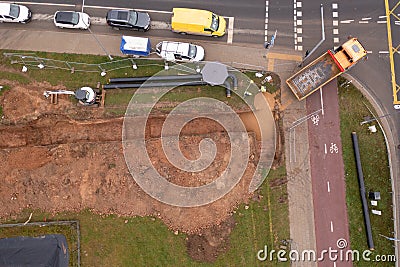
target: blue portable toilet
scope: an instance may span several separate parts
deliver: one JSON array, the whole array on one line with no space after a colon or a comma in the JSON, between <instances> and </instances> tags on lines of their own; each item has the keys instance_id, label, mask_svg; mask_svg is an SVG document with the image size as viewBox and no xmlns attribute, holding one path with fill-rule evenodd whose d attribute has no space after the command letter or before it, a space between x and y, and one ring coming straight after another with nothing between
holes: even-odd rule
<instances>
[{"instance_id":1,"label":"blue portable toilet","mask_svg":"<svg viewBox=\"0 0 400 267\"><path fill-rule=\"evenodd\" d=\"M151 45L150 40L149 38L139 37L126 36L122 36L122 38L120 48L121 52L125 55L143 56L147 56L150 54L151 50Z\"/></svg>"}]
</instances>

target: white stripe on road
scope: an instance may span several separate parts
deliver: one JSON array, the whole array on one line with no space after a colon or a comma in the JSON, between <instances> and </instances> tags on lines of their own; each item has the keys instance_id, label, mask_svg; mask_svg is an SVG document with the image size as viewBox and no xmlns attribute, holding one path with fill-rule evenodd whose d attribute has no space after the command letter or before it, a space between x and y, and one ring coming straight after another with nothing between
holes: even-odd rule
<instances>
[{"instance_id":1,"label":"white stripe on road","mask_svg":"<svg viewBox=\"0 0 400 267\"><path fill-rule=\"evenodd\" d=\"M373 19L369 17L367 18L363 18L360 20L364 21Z\"/></svg>"},{"instance_id":2,"label":"white stripe on road","mask_svg":"<svg viewBox=\"0 0 400 267\"><path fill-rule=\"evenodd\" d=\"M354 20L344 20L342 21L339 22L343 24L348 24L352 22L354 22Z\"/></svg>"},{"instance_id":3,"label":"white stripe on road","mask_svg":"<svg viewBox=\"0 0 400 267\"><path fill-rule=\"evenodd\" d=\"M330 183L331 182L327 181L327 191L330 192Z\"/></svg>"},{"instance_id":4,"label":"white stripe on road","mask_svg":"<svg viewBox=\"0 0 400 267\"><path fill-rule=\"evenodd\" d=\"M320 88L319 92L320 90L320 96L321 106L322 116L324 116L324 106L323 95L322 88Z\"/></svg>"},{"instance_id":5,"label":"white stripe on road","mask_svg":"<svg viewBox=\"0 0 400 267\"><path fill-rule=\"evenodd\" d=\"M330 229L332 233L333 231L333 223L334 222L330 221Z\"/></svg>"},{"instance_id":6,"label":"white stripe on road","mask_svg":"<svg viewBox=\"0 0 400 267\"><path fill-rule=\"evenodd\" d=\"M35 5L54 6L71 7L75 7L75 5L71 4L66 4L50 3L30 2L14 2L16 3L26 5ZM152 13L172 14L172 12L170 11L150 10L144 9L136 9L134 10ZM98 6L94 6L86 5L85 8L102 9L116 9L116 7ZM132 9L130 8L122 8L118 7L118 9L127 10Z\"/></svg>"},{"instance_id":7,"label":"white stripe on road","mask_svg":"<svg viewBox=\"0 0 400 267\"><path fill-rule=\"evenodd\" d=\"M386 23L386 21L377 21L378 24L382 24Z\"/></svg>"},{"instance_id":8,"label":"white stripe on road","mask_svg":"<svg viewBox=\"0 0 400 267\"><path fill-rule=\"evenodd\" d=\"M233 31L234 21L234 17L229 17L229 21L228 26L229 24L228 31L228 35L227 42L228 44L232 44L233 38Z\"/></svg>"},{"instance_id":9,"label":"white stripe on road","mask_svg":"<svg viewBox=\"0 0 400 267\"><path fill-rule=\"evenodd\" d=\"M327 146L328 145L324 144L324 151L326 155L327 153Z\"/></svg>"},{"instance_id":10,"label":"white stripe on road","mask_svg":"<svg viewBox=\"0 0 400 267\"><path fill-rule=\"evenodd\" d=\"M39 14L33 13L32 16L32 20L46 21L47 20L53 20L53 15L51 14Z\"/></svg>"},{"instance_id":11,"label":"white stripe on road","mask_svg":"<svg viewBox=\"0 0 400 267\"><path fill-rule=\"evenodd\" d=\"M37 5L52 6L56 6L71 7L75 7L75 5L71 4L64 4L48 3L31 2L13 2L15 3L25 5Z\"/></svg>"},{"instance_id":12,"label":"white stripe on road","mask_svg":"<svg viewBox=\"0 0 400 267\"><path fill-rule=\"evenodd\" d=\"M368 24L370 22L366 21L359 21L359 24Z\"/></svg>"},{"instance_id":13,"label":"white stripe on road","mask_svg":"<svg viewBox=\"0 0 400 267\"><path fill-rule=\"evenodd\" d=\"M382 18L386 18L388 16L384 15L383 16L379 16L380 20Z\"/></svg>"}]
</instances>

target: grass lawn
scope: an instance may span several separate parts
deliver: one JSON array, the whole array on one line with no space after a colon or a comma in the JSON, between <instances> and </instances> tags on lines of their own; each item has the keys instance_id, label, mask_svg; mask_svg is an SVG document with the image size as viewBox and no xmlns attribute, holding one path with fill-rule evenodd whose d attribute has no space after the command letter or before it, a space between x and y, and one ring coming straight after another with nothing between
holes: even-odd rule
<instances>
[{"instance_id":1,"label":"grass lawn","mask_svg":"<svg viewBox=\"0 0 400 267\"><path fill-rule=\"evenodd\" d=\"M365 188L367 193L371 190L380 192L382 198L378 202L378 206L373 208L382 211L382 216L370 214L373 238L375 246L375 250L370 258L372 259L377 255L385 255L394 254L393 242L386 239L378 234L390 237L393 237L393 219L391 185L385 141L382 133L376 121L369 124L360 125L360 122L364 121L367 116L373 117L368 108L375 112L364 96L352 85L339 89L339 98L341 126L341 136L343 148L343 156L345 165L346 185L346 197L350 228L350 237L351 249L356 249L362 251L368 248L360 195L351 134L353 131L357 133L365 183ZM393 262L388 263L376 262L367 262L363 261L358 263L354 262L354 266L393 266ZM370 133L368 126L374 124L378 129L378 133ZM339 85L346 81L343 79L339 79ZM369 209L371 212L372 207L369 201Z\"/></svg>"},{"instance_id":2,"label":"grass lawn","mask_svg":"<svg viewBox=\"0 0 400 267\"><path fill-rule=\"evenodd\" d=\"M26 73L32 79L38 81L46 81L53 85L63 84L69 89L76 89L83 86L88 86L95 87L98 82L105 85L110 77L139 76L150 76L164 68L163 62L158 60L150 60L136 59L133 61L137 64L138 69L134 70L129 59L116 56L112 62L105 56L86 55L76 54L65 54L41 52L37 52L33 54L30 52L0 50L0 61L5 66L21 72L22 64L11 64L11 58L5 56L4 53L17 53L30 56L35 56L52 60L43 62L45 66L44 70L37 67L39 61L25 59L27 62L28 71ZM100 74L103 68L107 73L103 78ZM6 75L12 76L6 73L1 74L0 79ZM75 72L73 73L69 70L74 66ZM68 61L68 64L58 61ZM63 68L65 69L55 69L55 67ZM15 77L9 77L11 81ZM80 70L85 70L88 72L78 71ZM12 75L22 76L14 73ZM78 64L84 62L88 64ZM20 82L24 80L16 79ZM98 65L89 65L91 64L100 64ZM29 67L29 64L34 65Z\"/></svg>"},{"instance_id":3,"label":"grass lawn","mask_svg":"<svg viewBox=\"0 0 400 267\"><path fill-rule=\"evenodd\" d=\"M261 262L257 260L257 252L267 245L269 249L279 249L280 240L289 238L289 228L286 184L272 187L268 186L276 179L281 179L286 176L286 169L282 167L271 172L258 193L262 196L259 200L250 202L246 210L245 204L236 210L235 217L236 225L230 236L230 249L220 256L214 264L191 261L186 252L185 242L186 234L180 234L176 235L165 226L160 220L149 217L137 217L129 218L113 216L98 216L87 210L79 213L63 213L52 215L33 210L32 221L79 220L81 233L81 260L82 266L275 266L277 262ZM8 219L1 219L2 223L24 222L32 210L25 210L12 220ZM34 231L20 231L21 234L35 235ZM289 266L289 263L282 263L278 266Z\"/></svg>"}]
</instances>

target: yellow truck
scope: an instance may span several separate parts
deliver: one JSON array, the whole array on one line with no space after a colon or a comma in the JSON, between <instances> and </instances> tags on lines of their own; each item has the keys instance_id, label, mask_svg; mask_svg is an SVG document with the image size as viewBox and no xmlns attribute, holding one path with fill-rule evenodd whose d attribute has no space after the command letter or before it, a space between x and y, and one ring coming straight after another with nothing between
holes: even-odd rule
<instances>
[{"instance_id":1,"label":"yellow truck","mask_svg":"<svg viewBox=\"0 0 400 267\"><path fill-rule=\"evenodd\" d=\"M226 21L223 17L206 10L193 9L183 8L173 8L173 14L171 20L171 27L173 32L184 34L188 34L203 35L208 36L219 37L224 35L226 31Z\"/></svg>"},{"instance_id":2,"label":"yellow truck","mask_svg":"<svg viewBox=\"0 0 400 267\"><path fill-rule=\"evenodd\" d=\"M333 51L329 50L325 53L300 70L295 74L286 80L286 83L296 96L298 100L302 100L329 82L333 79L346 71L356 64L361 59L368 54L357 38L351 38L345 43Z\"/></svg>"}]
</instances>

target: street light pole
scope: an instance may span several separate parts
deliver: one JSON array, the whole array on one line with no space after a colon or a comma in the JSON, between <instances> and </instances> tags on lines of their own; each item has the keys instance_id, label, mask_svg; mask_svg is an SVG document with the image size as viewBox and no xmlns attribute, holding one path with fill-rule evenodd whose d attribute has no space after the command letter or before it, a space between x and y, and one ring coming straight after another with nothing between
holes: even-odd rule
<instances>
[{"instance_id":1,"label":"street light pole","mask_svg":"<svg viewBox=\"0 0 400 267\"><path fill-rule=\"evenodd\" d=\"M301 67L303 63L320 45L325 41L325 36L324 21L324 17L323 4L321 4L320 7L321 19L322 37L322 38L319 42L310 52L306 53L305 57L304 58L300 64Z\"/></svg>"},{"instance_id":2,"label":"street light pole","mask_svg":"<svg viewBox=\"0 0 400 267\"><path fill-rule=\"evenodd\" d=\"M88 29L91 34L95 39L96 41L105 53L111 62L113 59L111 55L110 55L98 39L97 37L92 31L88 25L85 26L88 26ZM82 5L81 12L83 12L85 3L85 0L82 0Z\"/></svg>"},{"instance_id":3,"label":"street light pole","mask_svg":"<svg viewBox=\"0 0 400 267\"><path fill-rule=\"evenodd\" d=\"M91 30L92 29L88 28L89 31L95 39L96 41L108 57L112 62L113 58L107 51L101 43L96 36Z\"/></svg>"},{"instance_id":4,"label":"street light pole","mask_svg":"<svg viewBox=\"0 0 400 267\"><path fill-rule=\"evenodd\" d=\"M387 113L389 114L385 114L381 116L375 117L371 119L367 120L361 122L360 125L361 125L377 120L381 118L389 116L395 114L393 113ZM400 110L397 112L398 114L400 111Z\"/></svg>"}]
</instances>

